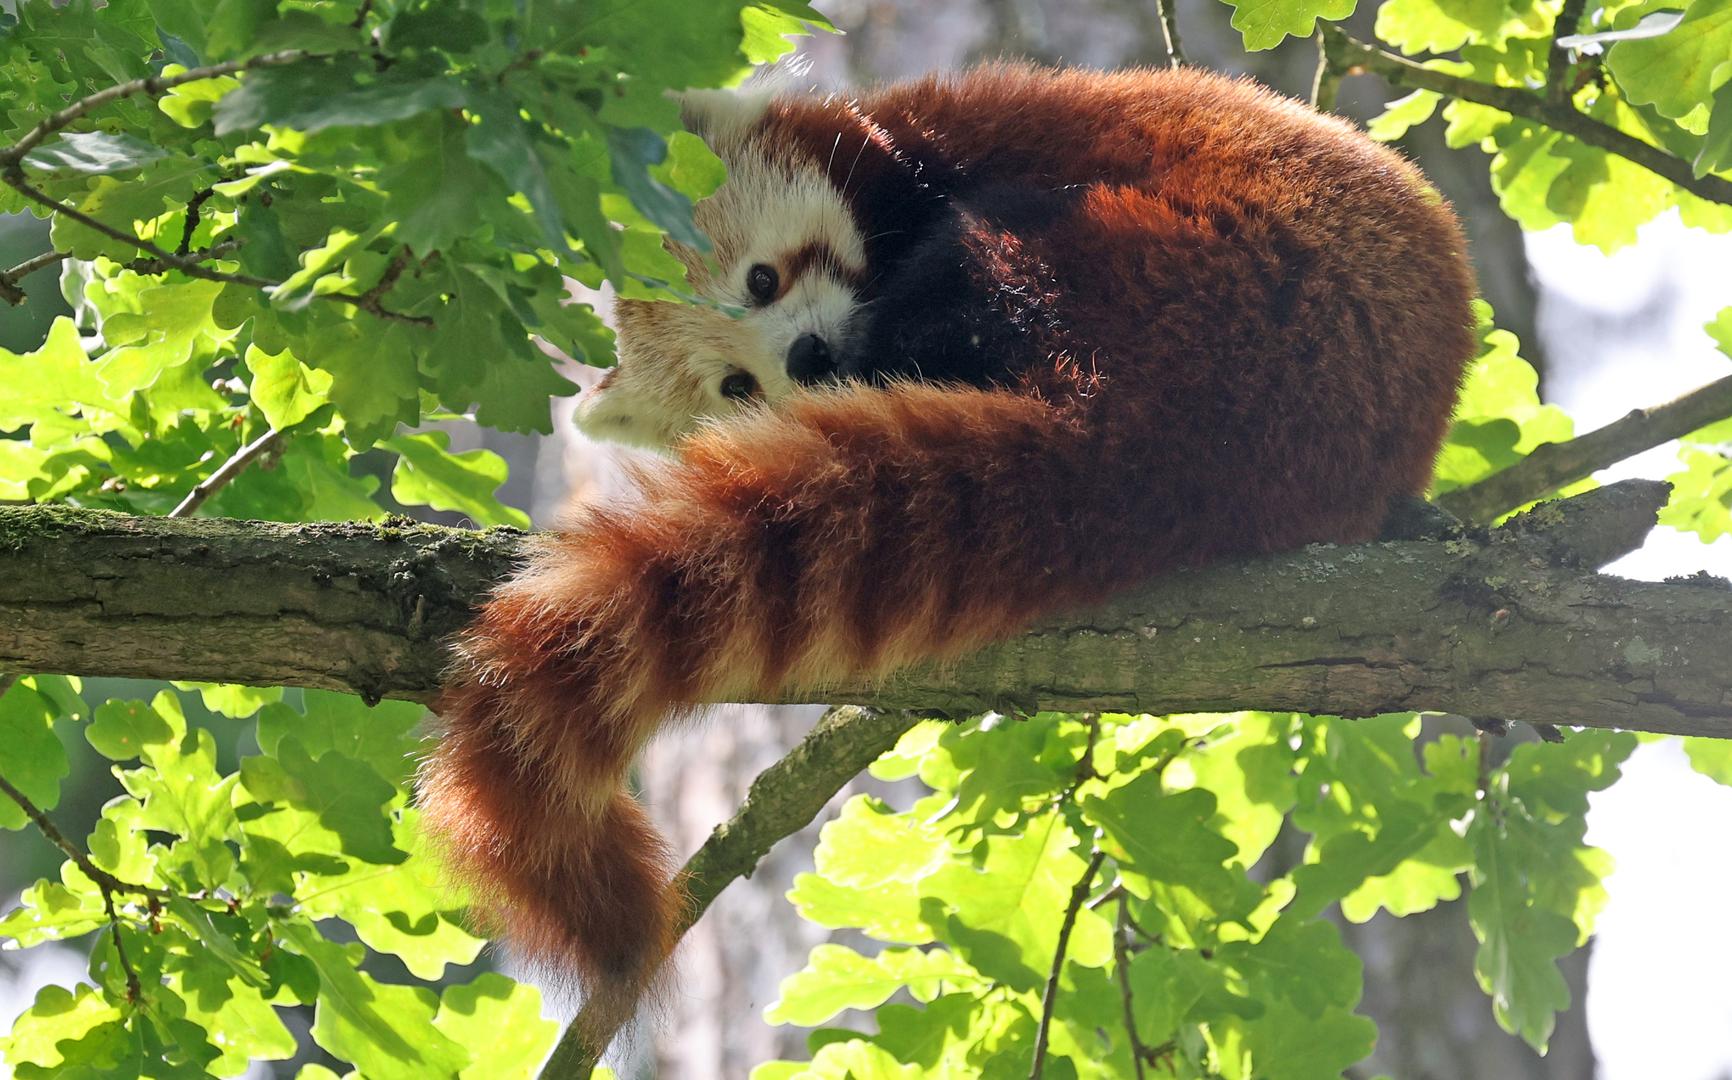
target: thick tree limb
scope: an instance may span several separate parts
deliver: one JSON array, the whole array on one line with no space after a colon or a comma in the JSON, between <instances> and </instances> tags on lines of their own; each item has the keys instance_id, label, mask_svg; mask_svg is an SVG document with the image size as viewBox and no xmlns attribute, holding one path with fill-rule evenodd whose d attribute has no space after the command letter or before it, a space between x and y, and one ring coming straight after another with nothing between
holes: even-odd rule
<instances>
[{"instance_id":1,"label":"thick tree limb","mask_svg":"<svg viewBox=\"0 0 1732 1080\"><path fill-rule=\"evenodd\" d=\"M1264 708L1360 716L1411 709L1560 724L1732 737L1732 596L1722 583L1643 583L1588 572L1640 544L1666 494L1663 483L1628 481L1539 509L1479 538L1315 547L1274 557L1170 574L1098 611L1053 623L950 664L922 667L883 681L814 688L789 699L966 712L995 707L1171 712ZM428 701L439 682L443 638L466 622L472 605L510 569L526 538L512 531L470 532L407 524L294 526L221 520L142 518L50 507L0 508L0 669L313 686Z\"/></svg>"},{"instance_id":2,"label":"thick tree limb","mask_svg":"<svg viewBox=\"0 0 1732 1080\"><path fill-rule=\"evenodd\" d=\"M1542 444L1519 462L1475 484L1447 493L1437 500L1442 507L1466 521L1489 521L1603 468L1732 415L1732 375L1706 385L1664 405L1635 410L1609 424L1566 442Z\"/></svg>"}]
</instances>

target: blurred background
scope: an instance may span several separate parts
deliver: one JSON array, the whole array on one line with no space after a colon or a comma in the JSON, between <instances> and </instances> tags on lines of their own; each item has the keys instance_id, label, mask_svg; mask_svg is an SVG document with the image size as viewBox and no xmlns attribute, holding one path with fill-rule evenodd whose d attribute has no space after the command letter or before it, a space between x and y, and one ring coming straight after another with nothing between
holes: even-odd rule
<instances>
[{"instance_id":1,"label":"blurred background","mask_svg":"<svg viewBox=\"0 0 1732 1080\"><path fill-rule=\"evenodd\" d=\"M1461 902L1398 921L1385 915L1344 932L1366 963L1366 1011L1382 1028L1378 1050L1354 1075L1439 1080L1467 1077L1564 1080L1719 1080L1732 1077L1732 924L1720 916L1732 888L1732 791L1689 769L1675 744L1655 743L1638 750L1620 782L1594 800L1589 837L1619 862L1595 940L1566 963L1574 1000L1543 1059L1497 1027L1471 972L1473 944ZM1564 407L1584 432L1639 406L1658 404L1728 372L1700 326L1732 301L1732 237L1692 233L1667 216L1644 229L1639 243L1610 258L1575 244L1566 231L1525 235L1499 211L1480 152L1446 150L1439 120L1412 130L1401 144L1451 199L1466 222L1483 293L1541 373L1543 397ZM804 1032L755 1020L778 985L829 932L800 920L782 898L796 872L809 868L816 827L781 844L750 879L733 885L681 948L679 985L655 1031L630 1040L613 1061L623 1077L743 1078L756 1062L804 1054ZM818 0L844 34L805 41L802 81L829 88L885 80L1002 56L1103 67L1165 63L1159 19L1145 0ZM690 853L736 807L752 777L783 754L819 713L815 708L725 707L704 724L659 740L643 766L643 786L679 850ZM567 400L556 436L546 439L469 431L453 432L453 450L483 443L512 462L503 498L548 525L571 494L601 491L618 482L620 451L587 442L571 427ZM1188 60L1306 96L1317 58L1308 41L1249 56L1219 0L1179 0L1176 15ZM0 956L0 1017L16 1016L44 983L80 980L85 958L72 949L49 946ZM1648 579L1703 569L1732 575L1732 536L1711 544L1660 528L1648 545L1613 571ZM0 895L7 899L58 863L57 855L33 834L0 834ZM25 284L32 304L0 312L0 347L29 349L56 312L51 270ZM115 789L99 764L87 760L88 774L70 778L58 817L77 835ZM11 265L46 247L46 222L0 218L0 265ZM1363 121L1393 96L1375 79L1351 78L1342 85L1338 110ZM1607 474L1662 477L1679 470L1673 448L1663 446ZM86 691L146 697L155 687L103 684ZM1368 4L1347 29L1368 39L1375 6ZM255 1074L292 1076L291 1062Z\"/></svg>"}]
</instances>

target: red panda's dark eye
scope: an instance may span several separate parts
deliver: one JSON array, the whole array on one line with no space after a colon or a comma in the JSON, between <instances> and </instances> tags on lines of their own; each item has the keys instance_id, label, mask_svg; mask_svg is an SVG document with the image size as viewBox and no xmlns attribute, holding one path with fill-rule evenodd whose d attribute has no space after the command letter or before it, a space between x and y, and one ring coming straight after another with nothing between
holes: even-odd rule
<instances>
[{"instance_id":1,"label":"red panda's dark eye","mask_svg":"<svg viewBox=\"0 0 1732 1080\"><path fill-rule=\"evenodd\" d=\"M724 377L719 386L719 390L723 397L732 400L748 400L758 395L758 385L756 379L748 373L741 371L736 371Z\"/></svg>"},{"instance_id":2,"label":"red panda's dark eye","mask_svg":"<svg viewBox=\"0 0 1732 1080\"><path fill-rule=\"evenodd\" d=\"M779 286L779 276L775 268L765 264L756 264L749 269L747 277L747 287L752 299L761 304L768 304L776 298Z\"/></svg>"}]
</instances>

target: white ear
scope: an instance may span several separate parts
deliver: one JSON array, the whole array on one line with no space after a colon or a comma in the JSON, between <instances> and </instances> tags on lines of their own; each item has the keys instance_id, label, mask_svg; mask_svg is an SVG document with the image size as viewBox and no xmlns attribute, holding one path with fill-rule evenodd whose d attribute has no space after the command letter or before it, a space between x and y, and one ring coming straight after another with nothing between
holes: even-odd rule
<instances>
[{"instance_id":1,"label":"white ear","mask_svg":"<svg viewBox=\"0 0 1732 1080\"><path fill-rule=\"evenodd\" d=\"M754 86L749 89L709 89L689 90L676 95L680 103L683 122L688 129L713 145L735 142L743 131L756 123L764 113L777 90L774 86Z\"/></svg>"}]
</instances>

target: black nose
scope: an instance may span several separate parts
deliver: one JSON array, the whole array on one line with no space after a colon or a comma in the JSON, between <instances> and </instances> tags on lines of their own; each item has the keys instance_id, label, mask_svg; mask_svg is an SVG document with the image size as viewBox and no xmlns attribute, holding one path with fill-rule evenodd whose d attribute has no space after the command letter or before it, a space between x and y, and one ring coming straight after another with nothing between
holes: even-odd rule
<instances>
[{"instance_id":1,"label":"black nose","mask_svg":"<svg viewBox=\"0 0 1732 1080\"><path fill-rule=\"evenodd\" d=\"M828 344L821 336L808 333L796 338L788 350L786 361L786 369L789 376L802 384L810 384L830 378L836 373L836 362Z\"/></svg>"}]
</instances>

